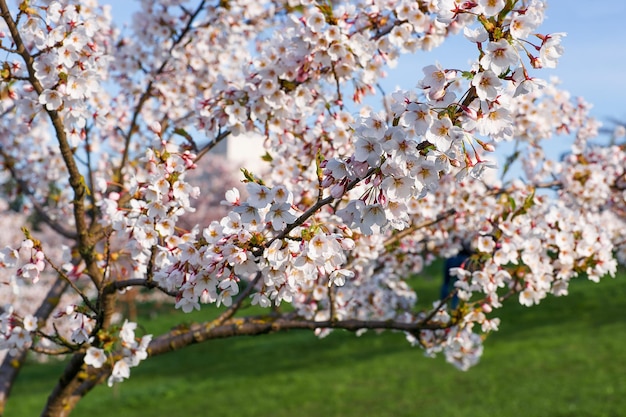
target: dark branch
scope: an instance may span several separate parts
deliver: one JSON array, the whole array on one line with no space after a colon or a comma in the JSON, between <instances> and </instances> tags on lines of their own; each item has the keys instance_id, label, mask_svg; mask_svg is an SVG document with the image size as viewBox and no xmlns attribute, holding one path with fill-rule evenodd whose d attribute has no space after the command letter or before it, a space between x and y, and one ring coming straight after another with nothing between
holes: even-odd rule
<instances>
[{"instance_id":1,"label":"dark branch","mask_svg":"<svg viewBox=\"0 0 626 417\"><path fill-rule=\"evenodd\" d=\"M266 245L267 248L276 240L282 239L288 236L288 235L292 230L301 225L309 218L317 212L320 208L333 202L336 198L329 196L318 201L297 218L294 222L290 224L278 235L270 240ZM368 178L376 172L376 168L371 168L363 178L358 178L350 182L347 187L345 192L351 190L355 187L362 181Z\"/></svg>"},{"instance_id":2,"label":"dark branch","mask_svg":"<svg viewBox=\"0 0 626 417\"><path fill-rule=\"evenodd\" d=\"M372 321L353 320L337 321L330 320L322 321L307 320L284 316L268 316L232 318L217 326L214 321L196 324L181 328L176 328L165 334L153 339L148 348L149 355L154 356L177 350L190 345L204 342L208 340L238 336L251 336L298 329L312 330L325 328L340 329L355 331L362 329L382 329L404 331L413 333L428 329L432 330L446 328L447 325L439 323L423 322Z\"/></svg>"},{"instance_id":3,"label":"dark branch","mask_svg":"<svg viewBox=\"0 0 626 417\"><path fill-rule=\"evenodd\" d=\"M217 137L199 150L194 161L196 163L206 154L209 152L223 140L228 137L231 133L230 131L226 131L219 133Z\"/></svg>"},{"instance_id":4,"label":"dark branch","mask_svg":"<svg viewBox=\"0 0 626 417\"><path fill-rule=\"evenodd\" d=\"M110 294L118 290L121 290L128 287L138 286L147 288L152 289L156 289L162 292L167 295L174 297L178 296L178 291L170 291L166 289L161 287L155 282L140 278L130 279L126 280L114 281L109 283L103 288L102 293L105 294Z\"/></svg>"}]
</instances>

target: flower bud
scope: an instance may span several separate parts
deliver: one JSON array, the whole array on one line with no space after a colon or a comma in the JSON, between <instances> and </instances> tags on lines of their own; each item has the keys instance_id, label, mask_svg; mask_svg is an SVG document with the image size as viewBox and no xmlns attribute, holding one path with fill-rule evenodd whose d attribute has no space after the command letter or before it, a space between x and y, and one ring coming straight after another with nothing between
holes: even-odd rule
<instances>
[{"instance_id":1,"label":"flower bud","mask_svg":"<svg viewBox=\"0 0 626 417\"><path fill-rule=\"evenodd\" d=\"M160 135L162 131L162 127L160 123L158 121L154 121L150 126L150 129L156 134Z\"/></svg>"}]
</instances>

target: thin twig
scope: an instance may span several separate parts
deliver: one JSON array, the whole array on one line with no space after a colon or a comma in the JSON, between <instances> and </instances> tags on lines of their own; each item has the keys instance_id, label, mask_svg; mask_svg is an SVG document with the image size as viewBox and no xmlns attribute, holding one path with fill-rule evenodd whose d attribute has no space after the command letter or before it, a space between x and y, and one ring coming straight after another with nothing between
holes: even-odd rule
<instances>
[{"instance_id":1,"label":"thin twig","mask_svg":"<svg viewBox=\"0 0 626 417\"><path fill-rule=\"evenodd\" d=\"M170 291L164 288L159 286L156 282L144 279L138 278L133 279L113 281L104 286L102 292L104 294L110 294L116 291L129 287L137 286L144 287L151 289L156 289L172 297L177 297L179 293L178 291Z\"/></svg>"},{"instance_id":2,"label":"thin twig","mask_svg":"<svg viewBox=\"0 0 626 417\"><path fill-rule=\"evenodd\" d=\"M219 132L215 139L210 142L199 150L194 160L194 163L197 163L203 156L209 152L223 140L227 138L231 133L230 131Z\"/></svg>"},{"instance_id":3,"label":"thin twig","mask_svg":"<svg viewBox=\"0 0 626 417\"><path fill-rule=\"evenodd\" d=\"M121 174L128 161L132 136L134 134L138 124L138 120L143 107L152 94L152 88L156 77L163 73L168 64L174 50L186 36L193 27L193 23L204 7L206 1L202 0L194 12L190 15L187 23L179 35L174 39L169 49L168 57L164 60L160 66L155 72L139 99L132 116L130 125L127 131L124 135L125 145L122 157L119 166L115 172L115 177L121 179Z\"/></svg>"},{"instance_id":4,"label":"thin twig","mask_svg":"<svg viewBox=\"0 0 626 417\"><path fill-rule=\"evenodd\" d=\"M453 215L458 212L454 209L450 209L438 215L435 219L426 221L413 225L410 227L396 233L384 241L384 245L387 246L392 244L408 236L418 230L423 228L428 227L440 222Z\"/></svg>"},{"instance_id":5,"label":"thin twig","mask_svg":"<svg viewBox=\"0 0 626 417\"><path fill-rule=\"evenodd\" d=\"M301 225L321 208L324 206L329 204L335 200L335 198L331 196L330 196L318 201L308 209L292 223L287 225L283 231L267 242L266 247L268 247L276 240L284 239L292 230ZM370 177L376 172L377 168L370 168L363 178L358 178L350 182L346 188L346 192L354 188L362 181Z\"/></svg>"},{"instance_id":6,"label":"thin twig","mask_svg":"<svg viewBox=\"0 0 626 417\"><path fill-rule=\"evenodd\" d=\"M243 302L250 294L256 285L262 277L262 273L259 271L254 278L248 285L238 296L230 307L216 319L214 321L215 325L220 325L233 316L241 306Z\"/></svg>"},{"instance_id":7,"label":"thin twig","mask_svg":"<svg viewBox=\"0 0 626 417\"><path fill-rule=\"evenodd\" d=\"M87 307L95 313L97 312L96 308L91 302L85 293L82 292L76 285L67 275L64 271L63 271L54 263L52 261L48 256L44 254L45 259L57 273L59 277L66 281L71 288L79 295Z\"/></svg>"},{"instance_id":8,"label":"thin twig","mask_svg":"<svg viewBox=\"0 0 626 417\"><path fill-rule=\"evenodd\" d=\"M28 196L33 208L41 220L51 228L62 236L72 240L77 240L77 234L74 232L64 228L60 223L52 219L45 209L37 200L34 194L30 189L30 185L25 181L20 178L15 168L15 162L13 158L5 152L2 146L0 146L0 154L3 158L5 160L4 167L8 169L12 179L19 185L20 189L24 195Z\"/></svg>"}]
</instances>

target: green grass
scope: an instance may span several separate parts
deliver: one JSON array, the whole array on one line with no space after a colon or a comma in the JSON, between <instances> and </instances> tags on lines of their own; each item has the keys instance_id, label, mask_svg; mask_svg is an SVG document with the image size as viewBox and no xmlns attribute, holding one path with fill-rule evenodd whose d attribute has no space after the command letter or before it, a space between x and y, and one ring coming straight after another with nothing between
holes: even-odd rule
<instances>
[{"instance_id":1,"label":"green grass","mask_svg":"<svg viewBox=\"0 0 626 417\"><path fill-rule=\"evenodd\" d=\"M343 416L460 416L615 417L626 416L626 284L623 277L613 280L608 278L599 284L583 281L573 283L568 297L546 299L539 307L527 308L511 303L498 313L502 320L501 329L485 342L485 353L480 363L468 372L459 372L441 358L425 358L420 349L410 347L402 334L387 332L377 336L370 332L359 338L345 332L337 332L319 341L310 332L293 332L266 336L218 340L188 348L176 353L150 359L132 370L131 378L113 388L100 386L82 400L73 416L192 416ZM62 367L61 363L28 364L20 376L6 411L6 417L38 415ZM163 314L146 324L148 331L166 329L178 320L177 314ZM428 298L437 295L437 281L420 281L418 290Z\"/></svg>"}]
</instances>

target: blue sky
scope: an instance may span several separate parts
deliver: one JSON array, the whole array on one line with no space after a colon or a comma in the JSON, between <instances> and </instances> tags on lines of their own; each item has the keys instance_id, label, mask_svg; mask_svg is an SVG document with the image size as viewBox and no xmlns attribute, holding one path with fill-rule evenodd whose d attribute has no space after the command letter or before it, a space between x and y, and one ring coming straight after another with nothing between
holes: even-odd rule
<instances>
[{"instance_id":1,"label":"blue sky","mask_svg":"<svg viewBox=\"0 0 626 417\"><path fill-rule=\"evenodd\" d=\"M592 3L572 0L548 0L547 18L539 29L540 33L566 32L567 36L563 40L565 52L556 69L535 71L534 75L546 79L553 75L557 76L562 82L561 87L569 91L573 97L581 96L593 104L592 115L604 123L609 118L618 118L626 122L626 24L624 18L626 14L626 2L622 0L605 0ZM406 88L406 81L413 77L422 77L421 68L437 59L444 68L467 68L468 59L475 58L475 50L468 48L469 43L460 36L448 39L442 46L431 52L404 58L389 78ZM394 85L388 80L385 85L393 91Z\"/></svg>"},{"instance_id":2,"label":"blue sky","mask_svg":"<svg viewBox=\"0 0 626 417\"><path fill-rule=\"evenodd\" d=\"M555 71L562 80L564 87L577 96L581 96L594 105L592 114L601 121L605 121L607 117L618 118L626 122L626 27L624 17L626 13L626 3L622 0L603 0L594 2L563 0L554 0L548 3L548 17L544 26L549 31L565 31L569 35L564 39L565 53Z\"/></svg>"}]
</instances>

